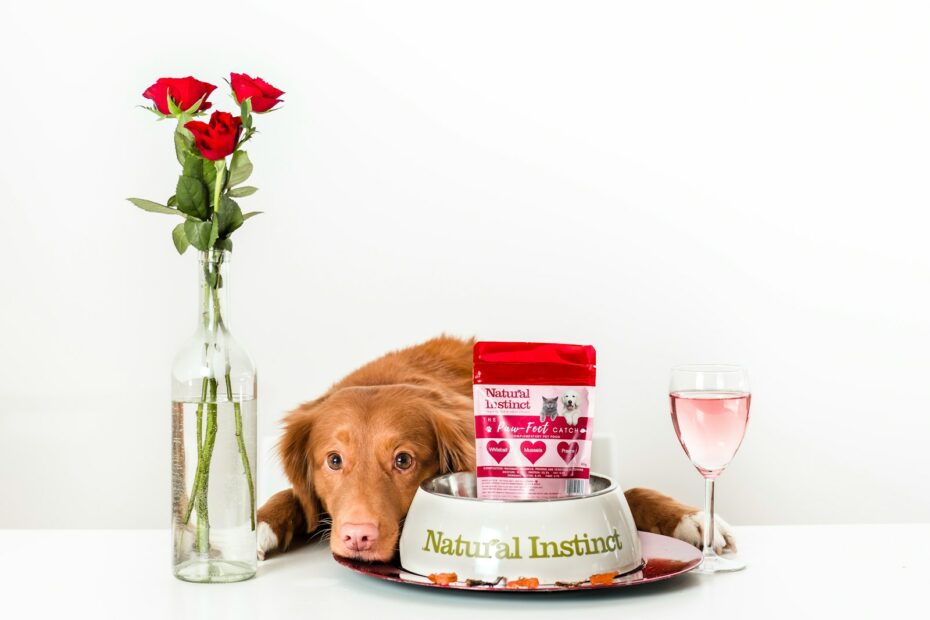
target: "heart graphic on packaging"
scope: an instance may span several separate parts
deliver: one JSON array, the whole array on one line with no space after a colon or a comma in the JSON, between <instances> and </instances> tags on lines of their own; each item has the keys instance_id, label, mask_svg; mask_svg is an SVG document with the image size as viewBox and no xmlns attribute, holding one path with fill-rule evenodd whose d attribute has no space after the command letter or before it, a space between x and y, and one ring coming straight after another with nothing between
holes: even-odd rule
<instances>
[{"instance_id":1,"label":"heart graphic on packaging","mask_svg":"<svg viewBox=\"0 0 930 620\"><path fill-rule=\"evenodd\" d=\"M534 464L542 457L546 450L546 444L542 441L531 442L529 441L525 441L521 443L520 448L523 455L533 464Z\"/></svg>"},{"instance_id":2,"label":"heart graphic on packaging","mask_svg":"<svg viewBox=\"0 0 930 620\"><path fill-rule=\"evenodd\" d=\"M499 463L506 457L510 450L508 442L504 441L489 441L486 446L488 453Z\"/></svg>"},{"instance_id":3,"label":"heart graphic on packaging","mask_svg":"<svg viewBox=\"0 0 930 620\"><path fill-rule=\"evenodd\" d=\"M563 459L567 463L573 460L580 450L579 444L575 442L568 443L563 441L557 445L557 452Z\"/></svg>"}]
</instances>

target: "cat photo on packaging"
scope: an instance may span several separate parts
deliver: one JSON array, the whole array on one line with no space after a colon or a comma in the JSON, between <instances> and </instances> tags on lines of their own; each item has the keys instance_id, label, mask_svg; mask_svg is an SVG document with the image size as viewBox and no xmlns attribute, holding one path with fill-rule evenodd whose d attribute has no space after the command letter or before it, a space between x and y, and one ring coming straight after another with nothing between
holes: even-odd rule
<instances>
[{"instance_id":1,"label":"cat photo on packaging","mask_svg":"<svg viewBox=\"0 0 930 620\"><path fill-rule=\"evenodd\" d=\"M558 414L558 405L559 397L555 397L549 398L545 396L542 396L542 409L540 415L540 422L544 422L548 419L556 420Z\"/></svg>"}]
</instances>

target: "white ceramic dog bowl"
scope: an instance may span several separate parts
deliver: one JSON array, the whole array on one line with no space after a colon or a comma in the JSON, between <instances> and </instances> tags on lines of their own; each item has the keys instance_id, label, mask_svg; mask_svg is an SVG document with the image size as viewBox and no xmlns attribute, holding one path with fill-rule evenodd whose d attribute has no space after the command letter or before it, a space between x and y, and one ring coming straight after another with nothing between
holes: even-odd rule
<instances>
[{"instance_id":1,"label":"white ceramic dog bowl","mask_svg":"<svg viewBox=\"0 0 930 620\"><path fill-rule=\"evenodd\" d=\"M475 474L462 472L438 476L423 483L414 498L405 521L400 541L400 561L404 570L423 575L455 572L461 581L468 578L492 581L501 576L511 579L534 576L542 583L587 580L591 575L615 571L623 573L638 569L642 564L640 542L631 513L621 489L608 478L591 474L591 494L584 496L545 500L503 501L477 499Z\"/></svg>"}]
</instances>

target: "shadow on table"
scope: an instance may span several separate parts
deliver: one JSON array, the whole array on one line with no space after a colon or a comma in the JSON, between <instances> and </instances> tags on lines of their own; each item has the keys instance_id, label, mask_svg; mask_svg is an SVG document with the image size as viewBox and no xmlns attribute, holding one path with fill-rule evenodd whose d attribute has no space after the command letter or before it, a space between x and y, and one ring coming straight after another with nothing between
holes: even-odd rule
<instances>
[{"instance_id":1,"label":"shadow on table","mask_svg":"<svg viewBox=\"0 0 930 620\"><path fill-rule=\"evenodd\" d=\"M277 554L259 565L258 579L263 580L273 574L288 579L288 572L300 581L310 576L304 571L310 558L321 563L315 565L314 579L334 580L333 586L383 598L386 603L425 604L431 607L437 604L447 604L452 600L473 609L506 607L510 606L559 605L599 604L667 595L700 587L702 576L691 574L680 575L666 580L619 588L536 592L520 590L507 592L474 590L459 590L432 588L377 579L347 570L332 559L328 545L310 545L282 554Z\"/></svg>"},{"instance_id":2,"label":"shadow on table","mask_svg":"<svg viewBox=\"0 0 930 620\"><path fill-rule=\"evenodd\" d=\"M477 590L447 590L376 580L355 573L345 576L358 581L358 587L366 589L370 593L407 601L414 592L420 601L448 602L452 596L459 602L473 606L499 607L503 605L517 605L521 606L543 604L549 605L568 604L577 605L584 601L590 602L611 600L630 599L664 595L699 587L700 583L700 576L686 574L668 580L620 588L588 590L570 590L551 592L516 591L510 592L488 592Z\"/></svg>"}]
</instances>

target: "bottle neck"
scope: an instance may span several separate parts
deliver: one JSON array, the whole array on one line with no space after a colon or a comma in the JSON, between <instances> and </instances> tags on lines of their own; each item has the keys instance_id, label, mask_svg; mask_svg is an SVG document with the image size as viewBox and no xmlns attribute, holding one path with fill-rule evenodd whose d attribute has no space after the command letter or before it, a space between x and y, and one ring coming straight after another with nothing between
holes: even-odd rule
<instances>
[{"instance_id":1,"label":"bottle neck","mask_svg":"<svg viewBox=\"0 0 930 620\"><path fill-rule=\"evenodd\" d=\"M229 323L229 308L227 291L229 283L228 274L229 252L222 250L211 249L200 253L199 268L199 277L200 307L199 318L201 327L207 332L214 332L226 329Z\"/></svg>"}]
</instances>

